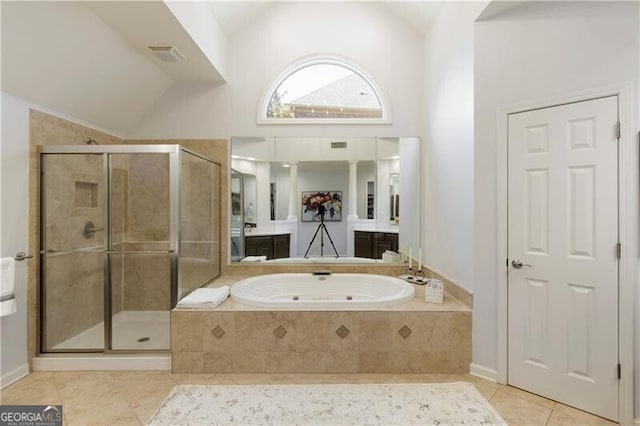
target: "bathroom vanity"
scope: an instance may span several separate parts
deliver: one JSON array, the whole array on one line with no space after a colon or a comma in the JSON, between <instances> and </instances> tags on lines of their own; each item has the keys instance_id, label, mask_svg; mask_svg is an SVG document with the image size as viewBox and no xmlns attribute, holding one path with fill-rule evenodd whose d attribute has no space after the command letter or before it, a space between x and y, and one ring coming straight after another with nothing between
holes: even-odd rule
<instances>
[{"instance_id":1,"label":"bathroom vanity","mask_svg":"<svg viewBox=\"0 0 640 426\"><path fill-rule=\"evenodd\" d=\"M245 236L245 252L247 256L266 256L267 260L274 259L286 258L290 257L290 234L263 234L255 235L249 234Z\"/></svg>"},{"instance_id":2,"label":"bathroom vanity","mask_svg":"<svg viewBox=\"0 0 640 426\"><path fill-rule=\"evenodd\" d=\"M398 233L386 232L364 231L354 231L354 253L355 257L366 258L381 259L384 252L388 250L398 252Z\"/></svg>"}]
</instances>

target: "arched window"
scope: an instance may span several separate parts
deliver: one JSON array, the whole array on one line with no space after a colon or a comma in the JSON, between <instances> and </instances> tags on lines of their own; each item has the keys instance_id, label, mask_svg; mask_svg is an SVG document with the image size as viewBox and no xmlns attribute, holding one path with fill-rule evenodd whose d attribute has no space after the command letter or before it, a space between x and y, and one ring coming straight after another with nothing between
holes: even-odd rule
<instances>
[{"instance_id":1,"label":"arched window","mask_svg":"<svg viewBox=\"0 0 640 426\"><path fill-rule=\"evenodd\" d=\"M382 92L365 73L353 65L340 60L328 58L319 58L299 63L290 68L277 79L263 97L258 119L258 123L377 123L391 123Z\"/></svg>"}]
</instances>

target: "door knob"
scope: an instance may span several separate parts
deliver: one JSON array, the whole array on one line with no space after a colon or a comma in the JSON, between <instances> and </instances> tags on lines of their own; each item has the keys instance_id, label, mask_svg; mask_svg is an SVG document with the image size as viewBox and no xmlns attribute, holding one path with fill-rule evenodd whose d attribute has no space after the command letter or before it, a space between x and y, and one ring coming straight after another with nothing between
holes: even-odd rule
<instances>
[{"instance_id":1,"label":"door knob","mask_svg":"<svg viewBox=\"0 0 640 426\"><path fill-rule=\"evenodd\" d=\"M525 267L533 267L533 265L529 264L523 264L521 260L517 259L513 259L511 263L514 268L516 269L520 269L524 266Z\"/></svg>"}]
</instances>

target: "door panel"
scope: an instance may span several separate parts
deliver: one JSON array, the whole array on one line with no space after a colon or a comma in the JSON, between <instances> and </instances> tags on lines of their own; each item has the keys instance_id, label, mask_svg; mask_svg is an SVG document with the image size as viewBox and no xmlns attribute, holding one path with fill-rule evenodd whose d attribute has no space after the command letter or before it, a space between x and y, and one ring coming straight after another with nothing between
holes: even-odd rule
<instances>
[{"instance_id":1,"label":"door panel","mask_svg":"<svg viewBox=\"0 0 640 426\"><path fill-rule=\"evenodd\" d=\"M508 379L510 384L614 420L618 418L617 340L618 336L618 261L615 251L618 238L617 143L615 129L617 118L617 96L509 115L508 247L509 263L518 258L524 265L517 269L509 264L508 313L509 328Z\"/></svg>"},{"instance_id":2,"label":"door panel","mask_svg":"<svg viewBox=\"0 0 640 426\"><path fill-rule=\"evenodd\" d=\"M42 249L40 257L42 272L42 292L43 318L41 338L43 351L102 351L104 347L104 290L105 284L104 261L105 237L104 196L105 187L102 154L47 154L42 161Z\"/></svg>"}]
</instances>

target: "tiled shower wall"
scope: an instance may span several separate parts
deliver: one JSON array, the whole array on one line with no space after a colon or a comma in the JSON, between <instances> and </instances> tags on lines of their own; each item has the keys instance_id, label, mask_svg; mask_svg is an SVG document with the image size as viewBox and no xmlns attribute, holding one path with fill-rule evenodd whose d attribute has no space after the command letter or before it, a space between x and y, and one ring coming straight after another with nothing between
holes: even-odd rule
<instances>
[{"instance_id":1,"label":"tiled shower wall","mask_svg":"<svg viewBox=\"0 0 640 426\"><path fill-rule=\"evenodd\" d=\"M46 336L50 347L86 328L101 322L103 317L103 267L101 254L84 253L52 255L47 263L47 273L53 284L46 300L47 316L60 325ZM46 202L50 205L52 214L60 215L62 225L56 229L47 229L49 243L47 249L62 251L101 244L103 235L98 233L90 240L85 240L80 234L86 220L92 220L97 227L101 225L102 204L100 197L103 188L100 184L102 164L94 164L92 159L86 157L85 161L74 161L73 168L65 164L69 159L58 163L52 175L59 182L60 191L47 195ZM39 239L39 160L37 145L84 145L89 137L103 144L122 144L122 139L31 109L30 115L29 252L36 254L40 252ZM29 265L28 302L28 342L30 359L35 353L37 345L38 309L37 283L39 260L37 255ZM75 182L96 183L96 207L75 207ZM79 168L74 166L83 163Z\"/></svg>"},{"instance_id":2,"label":"tiled shower wall","mask_svg":"<svg viewBox=\"0 0 640 426\"><path fill-rule=\"evenodd\" d=\"M143 249L168 249L169 194L168 187L168 155L148 157L113 156L112 181L113 239L116 249L132 250ZM101 254L51 256L48 262L47 271L50 281L58 284L49 289L47 307L49 320L57 326L46 336L50 347L103 320L103 267ZM39 253L39 157L36 147L50 145L84 145L88 137L102 144L116 144L151 143L180 144L226 165L226 141L129 141L35 110L30 110L30 163L29 252ZM169 255L115 255L111 257L112 277L112 301L114 313L124 310L169 310ZM62 250L58 241L74 245L86 220L90 220L99 228L102 224L102 164L93 164L87 160L75 176L63 167L54 173L55 179L68 180L60 185L67 194L58 197L69 197L76 181L90 183L96 179L97 205L87 210L64 211L64 206L52 212L64 216L63 226L58 228L54 249ZM28 310L29 360L34 357L37 351L38 307L38 258L29 263ZM183 271L190 283L199 280L211 271L196 263L191 267L185 265ZM212 239L218 241L213 257L218 259L221 221L219 212L210 222L214 232ZM102 245L103 233L98 232L89 244ZM220 206L221 196L218 191L211 203ZM59 203L69 205L69 200L58 199ZM80 248L84 246L77 245L69 248ZM195 201L201 195L194 194Z\"/></svg>"}]
</instances>

